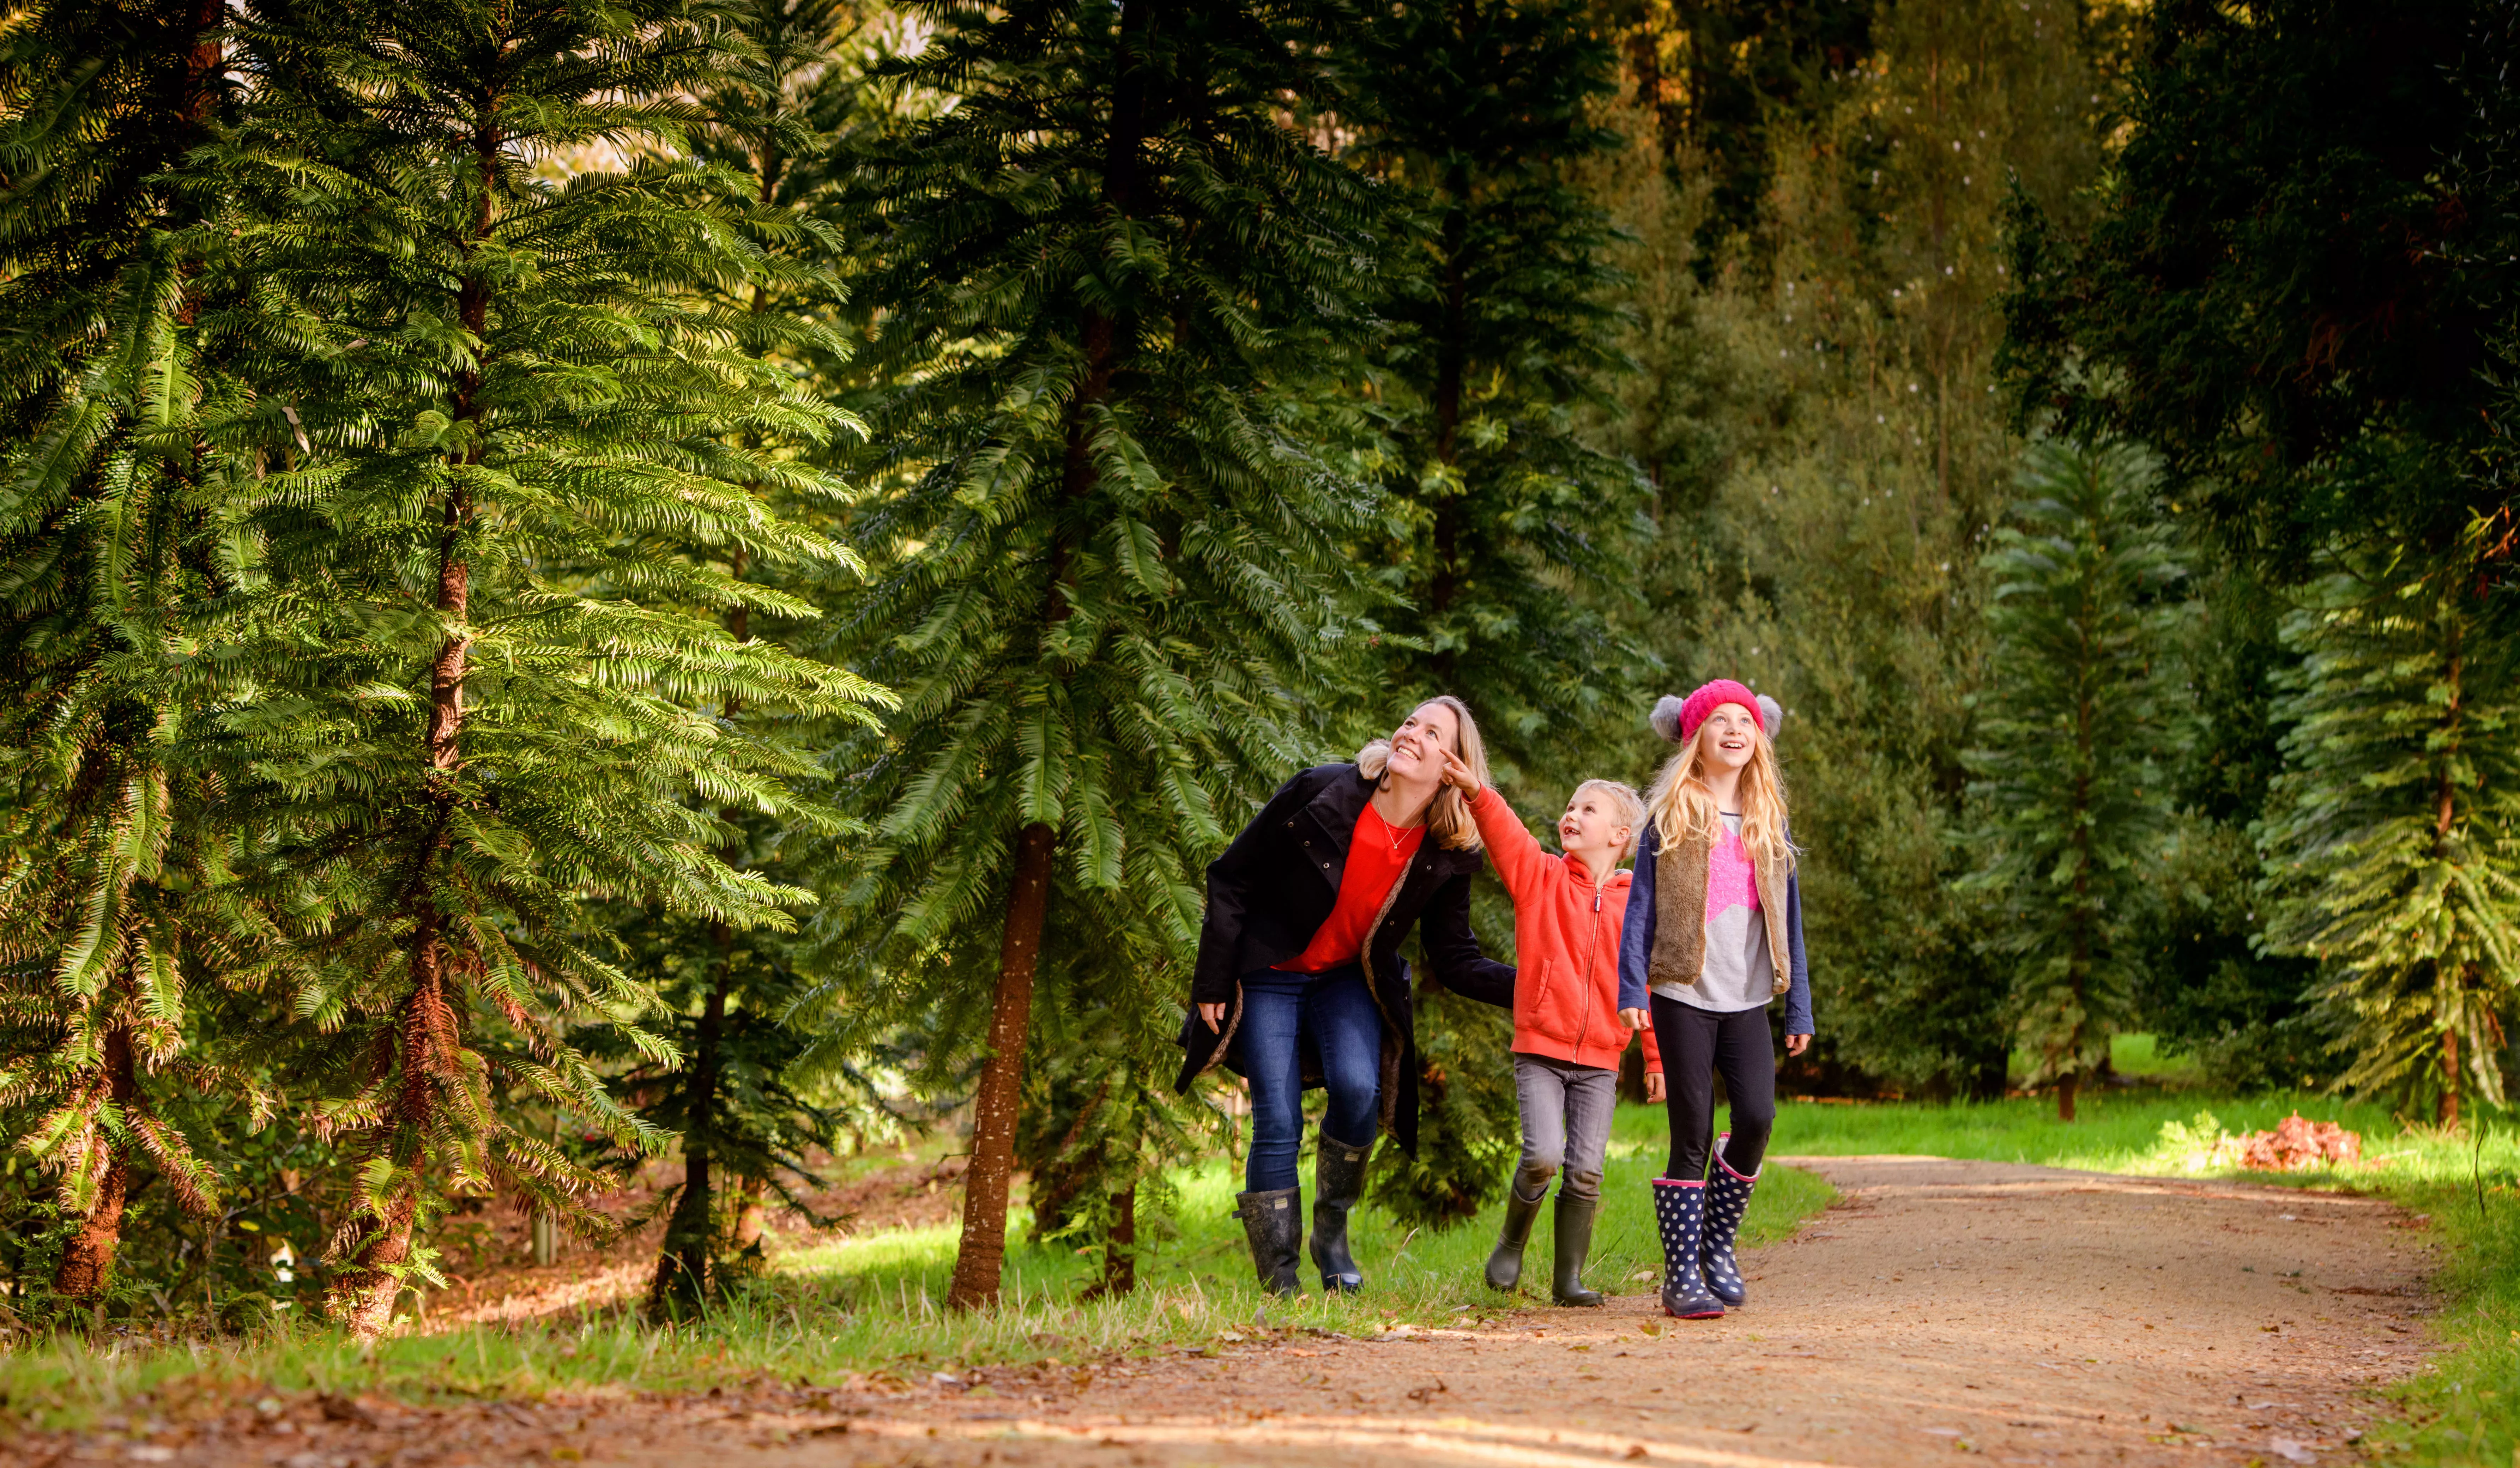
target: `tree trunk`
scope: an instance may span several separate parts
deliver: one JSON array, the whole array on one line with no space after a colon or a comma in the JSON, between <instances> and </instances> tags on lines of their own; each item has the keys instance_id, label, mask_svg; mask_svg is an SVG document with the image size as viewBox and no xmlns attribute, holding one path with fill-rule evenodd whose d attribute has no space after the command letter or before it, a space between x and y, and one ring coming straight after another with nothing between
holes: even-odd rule
<instances>
[{"instance_id":1,"label":"tree trunk","mask_svg":"<svg viewBox=\"0 0 2520 1468\"><path fill-rule=\"evenodd\" d=\"M389 1324L403 1283L397 1268L410 1260L420 1202L419 1169L425 1161L425 1144L416 1139L430 1130L440 1087L455 1077L460 1040L454 1007L447 999L445 922L432 904L421 905L412 963L414 983L396 1026L402 1077L391 1119L393 1132L386 1143L400 1167L390 1192L362 1221L363 1241L328 1293L327 1310L361 1342L376 1340Z\"/></svg>"},{"instance_id":2,"label":"tree trunk","mask_svg":"<svg viewBox=\"0 0 2520 1468\"><path fill-rule=\"evenodd\" d=\"M2437 1111L2437 1122L2445 1128L2456 1127L2460 1120L2460 1089L2458 1071L2458 1038L2454 1031L2445 1030L2441 1037L2440 1061L2443 1088Z\"/></svg>"},{"instance_id":3,"label":"tree trunk","mask_svg":"<svg viewBox=\"0 0 2520 1468\"><path fill-rule=\"evenodd\" d=\"M110 1281L129 1187L129 1171L122 1150L108 1140L109 1161L92 1206L72 1236L56 1271L53 1288L60 1296L85 1303L100 1298ZM132 1105L138 1093L131 1032L127 1026L116 1025L106 1035L103 1061L111 1104L118 1108Z\"/></svg>"},{"instance_id":4,"label":"tree trunk","mask_svg":"<svg viewBox=\"0 0 2520 1468\"><path fill-rule=\"evenodd\" d=\"M739 1180L738 1203L731 1235L732 1246L740 1252L752 1250L761 1244L766 1232L767 1208L766 1204L767 1182L764 1179L746 1176Z\"/></svg>"},{"instance_id":5,"label":"tree trunk","mask_svg":"<svg viewBox=\"0 0 2520 1468\"><path fill-rule=\"evenodd\" d=\"M666 1228L648 1302L651 1316L670 1319L705 1306L714 1288L714 1245L713 1133L722 1042L731 969L732 930L722 923L711 925L720 953L715 979L706 997L697 1030L694 1060L686 1085L684 1151L686 1166L684 1182Z\"/></svg>"},{"instance_id":6,"label":"tree trunk","mask_svg":"<svg viewBox=\"0 0 2520 1468\"><path fill-rule=\"evenodd\" d=\"M994 1304L1000 1287L1023 1057L1057 840L1055 828L1037 823L1022 828L1004 933L987 1055L975 1103L972 1158L967 1175L963 1223L956 1267L946 1301L952 1309L974 1310Z\"/></svg>"},{"instance_id":7,"label":"tree trunk","mask_svg":"<svg viewBox=\"0 0 2520 1468\"><path fill-rule=\"evenodd\" d=\"M2080 1073L2068 1072L2059 1078L2056 1090L2058 1109L2058 1120L2069 1123L2076 1121L2076 1099Z\"/></svg>"},{"instance_id":8,"label":"tree trunk","mask_svg":"<svg viewBox=\"0 0 2520 1468\"><path fill-rule=\"evenodd\" d=\"M393 1307L400 1293L400 1280L393 1268L406 1263L411 1255L418 1206L417 1192L406 1188L396 1193L370 1223L371 1234L354 1257L353 1264L338 1276L328 1300L328 1312L342 1324L356 1341L369 1342L380 1338L391 1323Z\"/></svg>"},{"instance_id":9,"label":"tree trunk","mask_svg":"<svg viewBox=\"0 0 2520 1468\"><path fill-rule=\"evenodd\" d=\"M1135 1250L1137 1235L1135 1215L1136 1187L1132 1185L1111 1195L1112 1217L1106 1238L1103 1274L1098 1292L1106 1297L1132 1294L1135 1287Z\"/></svg>"}]
</instances>

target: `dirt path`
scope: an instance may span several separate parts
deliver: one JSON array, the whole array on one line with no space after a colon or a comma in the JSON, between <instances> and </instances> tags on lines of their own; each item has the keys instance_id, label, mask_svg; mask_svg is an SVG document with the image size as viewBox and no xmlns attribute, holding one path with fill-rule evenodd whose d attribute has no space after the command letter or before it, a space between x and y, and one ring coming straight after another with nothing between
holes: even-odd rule
<instances>
[{"instance_id":1,"label":"dirt path","mask_svg":"<svg viewBox=\"0 0 2520 1468\"><path fill-rule=\"evenodd\" d=\"M1949 1463L1957 1452L2038 1465L2324 1461L2358 1435L2369 1388L2412 1370L2423 1351L2425 1247L2385 1203L2243 1185L2129 1178L1983 1163L1888 1157L1800 1160L1846 1195L1798 1238L1747 1257L1751 1306L1718 1323L1663 1321L1650 1294L1617 1298L1607 1310L1533 1312L1481 1328L1272 1344L1077 1372L1009 1371L890 1391L788 1393L740 1400L499 1405L422 1414L344 1402L305 1404L286 1437L249 1416L148 1461L324 1468L485 1464L529 1458L658 1468L712 1468L732 1453L763 1468L885 1464L1503 1463L1549 1466L1637 1459L1733 1468Z\"/></svg>"}]
</instances>

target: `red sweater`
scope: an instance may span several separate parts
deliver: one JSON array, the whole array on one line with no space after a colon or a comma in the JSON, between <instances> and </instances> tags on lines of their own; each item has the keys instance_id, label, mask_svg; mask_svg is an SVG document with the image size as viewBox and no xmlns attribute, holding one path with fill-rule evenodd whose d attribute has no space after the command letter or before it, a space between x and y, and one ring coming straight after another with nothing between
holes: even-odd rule
<instances>
[{"instance_id":1,"label":"red sweater","mask_svg":"<svg viewBox=\"0 0 2520 1468\"><path fill-rule=\"evenodd\" d=\"M1359 960L1365 939L1420 844L1426 829L1423 823L1398 831L1388 826L1369 800L1355 823L1334 908L1301 954L1278 965L1281 971L1316 974Z\"/></svg>"},{"instance_id":2,"label":"red sweater","mask_svg":"<svg viewBox=\"0 0 2520 1468\"><path fill-rule=\"evenodd\" d=\"M1513 1050L1601 1069L1616 1069L1631 1034L1619 1020L1616 1005L1620 940L1632 873L1617 869L1597 889L1584 863L1572 857L1552 857L1533 838L1500 794L1491 787L1482 789L1469 806L1489 855L1514 905L1516 972ZM1647 1071L1662 1071L1653 1032L1642 1031Z\"/></svg>"}]
</instances>

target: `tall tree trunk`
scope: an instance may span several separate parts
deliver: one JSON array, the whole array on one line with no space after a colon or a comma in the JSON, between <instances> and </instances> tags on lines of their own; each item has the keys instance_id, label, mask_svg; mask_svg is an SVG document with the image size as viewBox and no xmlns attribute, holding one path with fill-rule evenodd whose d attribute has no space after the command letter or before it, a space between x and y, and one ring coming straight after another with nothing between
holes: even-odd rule
<instances>
[{"instance_id":1,"label":"tall tree trunk","mask_svg":"<svg viewBox=\"0 0 2520 1468\"><path fill-rule=\"evenodd\" d=\"M709 929L718 956L697 1028L694 1060L686 1082L684 1150L687 1174L667 1224L647 1306L652 1317L672 1318L703 1307L715 1292L714 1126L718 1109L725 1018L732 992L734 929L720 921ZM746 609L737 606L724 615L727 628L739 641L749 640ZM741 700L731 695L723 703L724 716L732 722L741 713ZM739 550L731 567L739 579L744 574L748 558ZM757 1204L753 1238L758 1238ZM756 291L755 311L763 305ZM731 822L735 812L720 813Z\"/></svg>"},{"instance_id":2,"label":"tall tree trunk","mask_svg":"<svg viewBox=\"0 0 2520 1468\"><path fill-rule=\"evenodd\" d=\"M2460 1086L2458 1072L2458 1038L2455 1031L2445 1030L2441 1036L2440 1064L2443 1087L2437 1112L2437 1122L2444 1127L2454 1127L2460 1122Z\"/></svg>"},{"instance_id":3,"label":"tall tree trunk","mask_svg":"<svg viewBox=\"0 0 2520 1468\"><path fill-rule=\"evenodd\" d=\"M2068 1071L2059 1078L2057 1085L2058 1117L2060 1121L2070 1123L2076 1121L2076 1101L2079 1079L2078 1072Z\"/></svg>"},{"instance_id":4,"label":"tall tree trunk","mask_svg":"<svg viewBox=\"0 0 2520 1468\"><path fill-rule=\"evenodd\" d=\"M1058 840L1056 828L1037 822L1020 830L1003 937L986 1059L975 1103L972 1158L967 1174L963 1227L947 1302L952 1309L974 1310L995 1304L1000 1287L1020 1097L1020 1076ZM1124 217L1137 207L1145 138L1154 121L1144 64L1166 6L1163 0L1135 0L1123 9L1102 183L1103 202ZM1087 309L1080 323L1086 369L1067 414L1060 509L1066 512L1089 496L1099 476L1091 455L1092 410L1108 397L1126 337L1120 324L1099 310ZM1043 620L1044 632L1065 620L1073 537L1062 527L1054 530Z\"/></svg>"},{"instance_id":5,"label":"tall tree trunk","mask_svg":"<svg viewBox=\"0 0 2520 1468\"><path fill-rule=\"evenodd\" d=\"M1135 1213L1136 1187L1132 1185L1111 1195L1112 1215L1106 1237L1103 1273L1098 1292L1105 1297L1132 1294L1136 1285L1135 1259L1137 1236Z\"/></svg>"},{"instance_id":6,"label":"tall tree trunk","mask_svg":"<svg viewBox=\"0 0 2520 1468\"><path fill-rule=\"evenodd\" d=\"M73 1235L56 1270L53 1289L63 1297L84 1303L101 1297L110 1280L129 1187L129 1170L121 1149L108 1142L109 1160L94 1202ZM103 1063L111 1104L118 1108L132 1105L138 1096L131 1031L118 1023L106 1035Z\"/></svg>"},{"instance_id":7,"label":"tall tree trunk","mask_svg":"<svg viewBox=\"0 0 2520 1468\"><path fill-rule=\"evenodd\" d=\"M361 1220L364 1240L332 1290L327 1306L360 1341L374 1340L388 1326L401 1284L396 1268L410 1259L428 1157L426 1137L441 1087L456 1080L460 1036L451 978L447 919L431 891L436 867L450 848L461 763L469 655L469 563L464 549L474 507L460 478L447 492L437 549L433 608L447 630L429 668L430 710L425 734L426 798L433 814L418 849L404 901L413 920L412 956L413 986L400 1017L398 1058L403 1079L385 1141L398 1165L395 1191ZM476 195L470 231L473 254L491 239L503 130L491 100L473 133ZM457 289L458 320L474 340L486 342L493 289L483 275L468 275ZM461 423L479 420L484 359L457 375L450 418ZM477 435L461 460L468 467L482 463Z\"/></svg>"},{"instance_id":8,"label":"tall tree trunk","mask_svg":"<svg viewBox=\"0 0 2520 1468\"><path fill-rule=\"evenodd\" d=\"M968 1311L994 1305L1000 1288L1023 1057L1057 841L1055 828L1039 823L1024 826L1018 842L1012 888L1004 934L989 1041L990 1051L983 1068L974 1110L973 1153L966 1179L966 1197L957 1262L947 1299L948 1306Z\"/></svg>"},{"instance_id":9,"label":"tall tree trunk","mask_svg":"<svg viewBox=\"0 0 2520 1468\"><path fill-rule=\"evenodd\" d=\"M720 957L697 1029L694 1061L686 1083L684 1152L686 1168L684 1183L668 1222L648 1303L649 1313L661 1319L677 1316L705 1305L714 1287L713 1127L718 1100L720 1054L731 974L732 930L722 923L711 925Z\"/></svg>"},{"instance_id":10,"label":"tall tree trunk","mask_svg":"<svg viewBox=\"0 0 2520 1468\"><path fill-rule=\"evenodd\" d=\"M2448 626L2447 684L2450 695L2443 714L2448 735L2436 767L2436 856L2448 861L2457 813L2455 767L2459 757L2463 661L2460 623L2454 612ZM2438 1124L2453 1128L2460 1120L2460 1082L2456 1031L2445 1029L2441 1038L2440 1071L2443 1088L2437 1114ZM2464 976L2455 966L2446 970L2436 963L2437 986L2456 987Z\"/></svg>"}]
</instances>

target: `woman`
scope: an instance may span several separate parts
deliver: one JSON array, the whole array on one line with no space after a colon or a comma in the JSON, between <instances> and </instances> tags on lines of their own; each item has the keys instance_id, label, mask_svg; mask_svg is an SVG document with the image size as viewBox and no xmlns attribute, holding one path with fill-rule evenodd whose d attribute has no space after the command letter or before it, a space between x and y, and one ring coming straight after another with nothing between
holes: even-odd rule
<instances>
[{"instance_id":1,"label":"woman","mask_svg":"<svg viewBox=\"0 0 2520 1468\"><path fill-rule=\"evenodd\" d=\"M1177 1086L1185 1091L1220 1060L1248 1079L1254 1125L1240 1208L1261 1283L1277 1295L1299 1291L1298 1253L1303 1239L1298 1178L1302 1092L1311 1081L1329 1091L1318 1151L1311 1255L1327 1290L1357 1290L1363 1281L1346 1244L1349 1213L1360 1199L1372 1146L1384 1127L1414 1153L1417 1072L1409 968L1396 952L1412 926L1424 919L1422 942L1435 981L1468 997L1509 1006L1515 971L1483 956L1469 922L1469 882L1483 865L1478 831L1460 791L1443 785L1445 751L1455 753L1487 781L1483 746L1466 706L1443 695L1418 706L1388 738L1366 745L1355 762L1315 767L1290 778L1208 869L1208 899L1182 1042L1189 1053Z\"/></svg>"}]
</instances>

